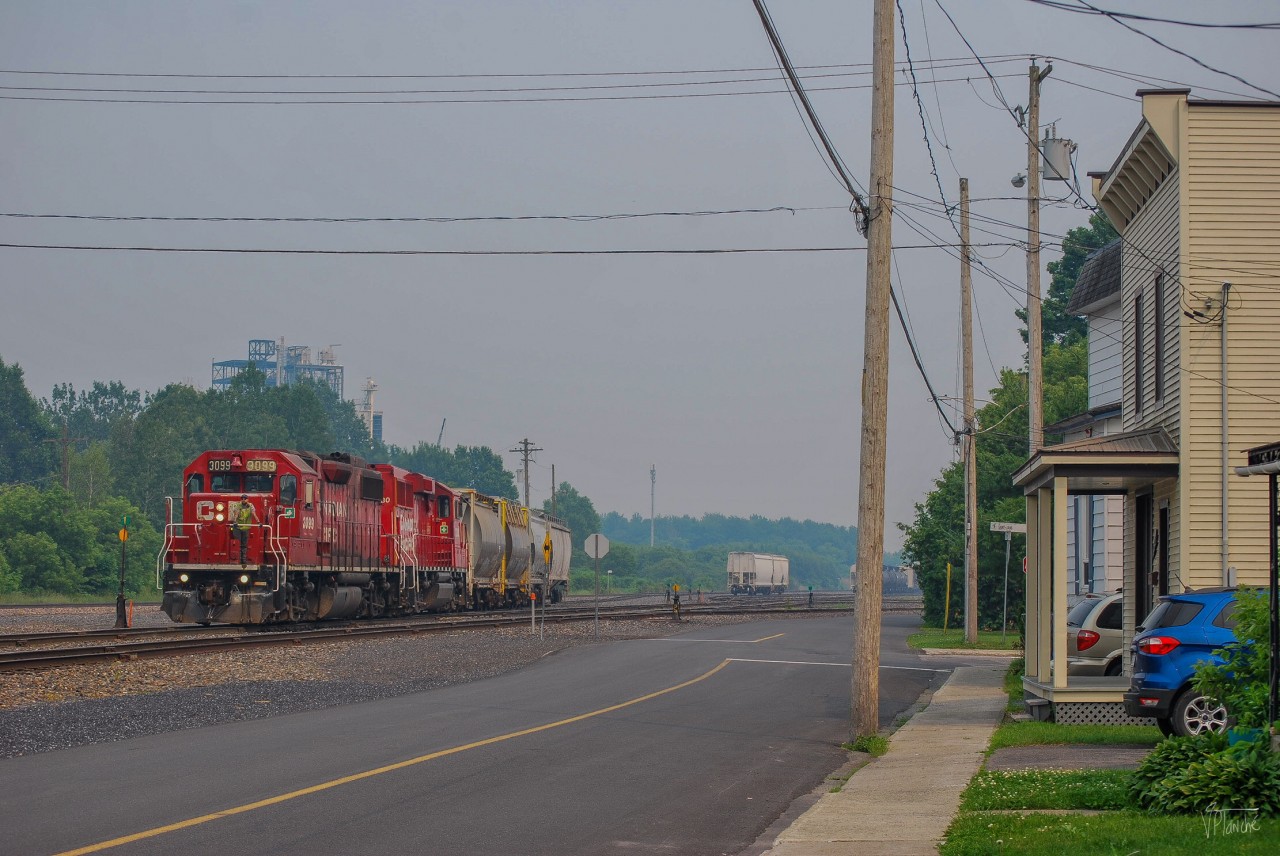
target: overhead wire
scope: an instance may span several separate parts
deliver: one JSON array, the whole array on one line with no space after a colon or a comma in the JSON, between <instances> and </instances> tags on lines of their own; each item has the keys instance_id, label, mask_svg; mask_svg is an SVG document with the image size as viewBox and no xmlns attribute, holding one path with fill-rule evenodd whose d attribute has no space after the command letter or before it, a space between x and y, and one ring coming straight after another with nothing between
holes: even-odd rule
<instances>
[{"instance_id":1,"label":"overhead wire","mask_svg":"<svg viewBox=\"0 0 1280 856\"><path fill-rule=\"evenodd\" d=\"M1086 8L1075 6L1061 0L1026 0L1031 3L1068 12L1109 17L1115 19L1123 19L1204 29L1269 30L1280 30L1280 22L1231 23L1201 22L1167 18L1114 10L1107 10L1083 4Z\"/></svg>"},{"instance_id":2,"label":"overhead wire","mask_svg":"<svg viewBox=\"0 0 1280 856\"><path fill-rule=\"evenodd\" d=\"M895 0L899 16L902 42L906 56L907 67L910 75L912 92L917 107L926 148L931 166L931 172L941 197L945 203L947 196L942 185L931 141L923 103L920 94L910 50L905 14L901 0ZM953 228L959 237L959 227L954 218L952 208L948 205L946 209Z\"/></svg>"},{"instance_id":3,"label":"overhead wire","mask_svg":"<svg viewBox=\"0 0 1280 856\"><path fill-rule=\"evenodd\" d=\"M859 231L865 236L871 213L849 172L837 154L816 113L794 68L763 0L752 0L769 39L776 60L781 64L794 92L794 96L799 98L813 130L817 135L839 178L854 201Z\"/></svg>"},{"instance_id":4,"label":"overhead wire","mask_svg":"<svg viewBox=\"0 0 1280 856\"><path fill-rule=\"evenodd\" d=\"M1094 6L1085 0L1075 0L1079 5L1105 17L1117 24L1169 51L1185 58L1199 66L1213 73L1228 77L1257 91L1265 93L1280 100L1280 93L1254 83L1235 73L1214 67L1192 54L1170 45L1156 37L1130 24L1119 14Z\"/></svg>"},{"instance_id":5,"label":"overhead wire","mask_svg":"<svg viewBox=\"0 0 1280 856\"><path fill-rule=\"evenodd\" d=\"M442 250L420 249L327 249L305 248L197 247L130 245L81 245L2 242L0 248L79 251L178 253L312 255L341 256L610 256L751 254L760 253L797 253L864 252L866 247L848 246L704 248L604 249L592 250ZM921 244L917 245L897 245L894 249L905 250L937 249L939 244Z\"/></svg>"}]
</instances>

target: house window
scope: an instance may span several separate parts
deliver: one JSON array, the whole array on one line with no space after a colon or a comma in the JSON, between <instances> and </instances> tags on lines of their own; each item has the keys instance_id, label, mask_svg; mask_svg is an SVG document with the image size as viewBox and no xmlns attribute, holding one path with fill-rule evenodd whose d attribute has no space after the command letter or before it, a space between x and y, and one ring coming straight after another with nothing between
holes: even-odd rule
<instances>
[{"instance_id":1,"label":"house window","mask_svg":"<svg viewBox=\"0 0 1280 856\"><path fill-rule=\"evenodd\" d=\"M1164 274L1160 271L1156 276L1155 282L1154 305L1154 349L1153 364L1154 396L1157 403L1164 399L1165 313Z\"/></svg>"},{"instance_id":2,"label":"house window","mask_svg":"<svg viewBox=\"0 0 1280 856\"><path fill-rule=\"evenodd\" d=\"M1144 374L1144 353L1145 349L1144 334L1144 295L1140 292L1135 296L1134 303L1133 330L1134 392L1134 409L1136 413L1141 413L1143 404L1145 379Z\"/></svg>"}]
</instances>

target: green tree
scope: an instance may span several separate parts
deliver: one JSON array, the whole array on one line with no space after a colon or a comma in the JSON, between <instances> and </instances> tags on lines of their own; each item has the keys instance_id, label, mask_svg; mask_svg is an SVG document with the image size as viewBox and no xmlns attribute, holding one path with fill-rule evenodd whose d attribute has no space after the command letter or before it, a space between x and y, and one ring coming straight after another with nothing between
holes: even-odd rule
<instances>
[{"instance_id":1,"label":"green tree","mask_svg":"<svg viewBox=\"0 0 1280 856\"><path fill-rule=\"evenodd\" d=\"M555 515L565 522L570 529L573 548L571 567L594 568L594 562L585 553L585 540L589 535L600 533L600 517L590 499L579 492L567 481L562 481L556 489ZM549 498L543 505L543 510L549 514L552 510L552 504ZM606 557L605 562L613 560Z\"/></svg>"},{"instance_id":2,"label":"green tree","mask_svg":"<svg viewBox=\"0 0 1280 856\"><path fill-rule=\"evenodd\" d=\"M1042 339L1045 346L1052 344L1072 344L1087 338L1087 322L1081 317L1070 315L1065 311L1082 267L1089 254L1118 238L1118 234L1104 213L1096 210L1090 217L1088 225L1070 230L1062 243L1063 256L1047 265L1051 278L1048 295L1042 302ZM1016 316L1025 324L1027 320L1026 309L1016 309ZM1025 326L1022 331L1023 342L1027 342L1027 331Z\"/></svg>"},{"instance_id":3,"label":"green tree","mask_svg":"<svg viewBox=\"0 0 1280 856\"><path fill-rule=\"evenodd\" d=\"M110 462L110 445L106 442L95 441L82 451L71 454L69 470L70 480L70 490L78 505L85 507L90 507L113 494L114 488Z\"/></svg>"},{"instance_id":4,"label":"green tree","mask_svg":"<svg viewBox=\"0 0 1280 856\"><path fill-rule=\"evenodd\" d=\"M19 591L21 586L21 576L10 564L5 554L3 541L0 539L0 596Z\"/></svg>"},{"instance_id":5,"label":"green tree","mask_svg":"<svg viewBox=\"0 0 1280 856\"><path fill-rule=\"evenodd\" d=\"M183 469L203 450L223 447L216 441L216 432L209 426L204 394L187 385L171 384L150 397L142 413L134 421L117 423L113 430L111 443L114 479L122 494L145 513L155 526L163 522L165 497L180 495Z\"/></svg>"},{"instance_id":6,"label":"green tree","mask_svg":"<svg viewBox=\"0 0 1280 856\"><path fill-rule=\"evenodd\" d=\"M468 446L458 445L453 452L455 462L454 481L445 481L452 487L473 489L490 496L512 500L518 499L514 475L505 468L501 456L487 446Z\"/></svg>"},{"instance_id":7,"label":"green tree","mask_svg":"<svg viewBox=\"0 0 1280 856\"><path fill-rule=\"evenodd\" d=\"M141 412L143 404L141 391L127 389L121 381L106 383L95 381L89 390L77 393L71 383L56 384L50 398L41 403L52 424L60 426L65 425L70 436L86 441L105 441L109 439L113 426L122 420L131 420Z\"/></svg>"},{"instance_id":8,"label":"green tree","mask_svg":"<svg viewBox=\"0 0 1280 856\"><path fill-rule=\"evenodd\" d=\"M26 387L23 371L18 364L7 365L0 358L0 484L20 482L35 483L43 480L54 472L56 457L50 441L57 436L46 416Z\"/></svg>"}]
</instances>

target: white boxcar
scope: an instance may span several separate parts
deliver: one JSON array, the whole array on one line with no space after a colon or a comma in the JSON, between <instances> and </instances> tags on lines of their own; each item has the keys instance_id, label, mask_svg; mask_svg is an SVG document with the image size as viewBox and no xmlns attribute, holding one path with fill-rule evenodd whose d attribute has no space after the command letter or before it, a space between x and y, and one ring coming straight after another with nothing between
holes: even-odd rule
<instances>
[{"instance_id":1,"label":"white boxcar","mask_svg":"<svg viewBox=\"0 0 1280 856\"><path fill-rule=\"evenodd\" d=\"M734 594L762 594L781 593L787 590L789 582L789 560L783 556L745 552L731 552L728 556L728 588Z\"/></svg>"}]
</instances>

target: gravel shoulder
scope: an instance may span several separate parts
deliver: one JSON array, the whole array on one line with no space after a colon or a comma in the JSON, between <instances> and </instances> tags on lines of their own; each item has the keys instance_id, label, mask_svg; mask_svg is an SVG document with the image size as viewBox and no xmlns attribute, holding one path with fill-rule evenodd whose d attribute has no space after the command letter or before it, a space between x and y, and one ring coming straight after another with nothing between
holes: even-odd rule
<instances>
[{"instance_id":1,"label":"gravel shoulder","mask_svg":"<svg viewBox=\"0 0 1280 856\"><path fill-rule=\"evenodd\" d=\"M0 673L0 757L12 757L234 721L242 721L396 696L489 678L519 669L546 656L577 645L596 643L591 621L546 626L545 638L536 638L525 628L507 627L418 636L311 642L291 646L169 658L72 665L45 671ZM742 616L691 616L679 624L668 621L601 621L600 641L661 637L702 627L742 623ZM10 615L0 625L4 632L38 630L30 616ZM101 617L75 612L55 617L60 628L78 621L101 623ZM39 621L55 620L45 610Z\"/></svg>"}]
</instances>

